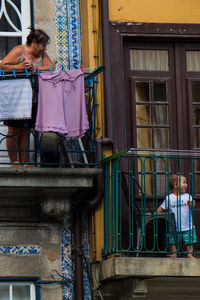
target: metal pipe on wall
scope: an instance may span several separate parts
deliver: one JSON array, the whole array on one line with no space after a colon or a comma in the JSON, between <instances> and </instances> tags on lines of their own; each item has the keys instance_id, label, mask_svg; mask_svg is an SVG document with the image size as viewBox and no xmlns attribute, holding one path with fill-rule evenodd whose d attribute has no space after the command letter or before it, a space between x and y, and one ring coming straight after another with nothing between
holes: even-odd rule
<instances>
[{"instance_id":1,"label":"metal pipe on wall","mask_svg":"<svg viewBox=\"0 0 200 300\"><path fill-rule=\"evenodd\" d=\"M112 95L111 74L111 67L110 50L110 46L109 25L109 13L108 0L102 0L100 1L101 5L101 10L102 28L102 32L103 54L103 59L105 67L104 76L104 89L105 109L106 131L106 135L109 139L113 140L113 129L112 108Z\"/></svg>"},{"instance_id":2,"label":"metal pipe on wall","mask_svg":"<svg viewBox=\"0 0 200 300\"><path fill-rule=\"evenodd\" d=\"M83 276L82 253L82 245L81 222L81 215L82 217L84 210L88 214L98 206L102 200L104 195L103 179L103 175L102 173L97 176L96 181L94 186L96 191L94 196L87 201L83 201L81 206L75 207L74 214L74 237L75 259L75 299L78 300L84 300L84 295ZM103 153L102 149L103 145L109 144L113 145L109 138L103 138L105 139L97 140L97 156L98 168L102 168L102 153ZM87 205L84 203L88 203ZM80 199L83 200L85 199Z\"/></svg>"}]
</instances>

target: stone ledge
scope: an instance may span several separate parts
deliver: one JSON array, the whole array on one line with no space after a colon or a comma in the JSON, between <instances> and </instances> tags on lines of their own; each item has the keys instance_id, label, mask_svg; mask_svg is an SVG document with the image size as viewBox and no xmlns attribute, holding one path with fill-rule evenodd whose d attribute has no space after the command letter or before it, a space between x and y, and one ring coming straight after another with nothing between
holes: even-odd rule
<instances>
[{"instance_id":1,"label":"stone ledge","mask_svg":"<svg viewBox=\"0 0 200 300\"><path fill-rule=\"evenodd\" d=\"M161 276L180 277L200 277L200 259L178 258L154 258L148 257L144 258L140 257L129 258L125 257L118 257L112 258L92 266L96 269L95 272L100 283L101 281L132 277L144 277L146 278L154 276L163 277Z\"/></svg>"},{"instance_id":2,"label":"stone ledge","mask_svg":"<svg viewBox=\"0 0 200 300\"><path fill-rule=\"evenodd\" d=\"M93 178L102 173L102 169L90 168L13 168L0 168L0 205L1 209L0 214L0 219L14 221L17 216L21 219L23 215L30 218L31 216L34 221L37 215L39 219L41 208L45 215L59 217L61 217L70 211L71 204L73 200L73 194L93 187Z\"/></svg>"},{"instance_id":3,"label":"stone ledge","mask_svg":"<svg viewBox=\"0 0 200 300\"><path fill-rule=\"evenodd\" d=\"M101 169L89 168L76 168L72 169L68 168L8 168L0 168L0 187L24 187L28 188L33 187L60 187L64 188L64 187L68 188L73 187L77 188L86 187L93 187L93 177L99 175L102 171Z\"/></svg>"}]
</instances>

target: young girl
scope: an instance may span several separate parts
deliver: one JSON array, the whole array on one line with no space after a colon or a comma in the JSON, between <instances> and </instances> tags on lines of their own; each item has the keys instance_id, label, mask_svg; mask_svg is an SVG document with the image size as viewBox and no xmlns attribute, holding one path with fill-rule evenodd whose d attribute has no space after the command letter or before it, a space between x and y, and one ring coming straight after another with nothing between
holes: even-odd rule
<instances>
[{"instance_id":1,"label":"young girl","mask_svg":"<svg viewBox=\"0 0 200 300\"><path fill-rule=\"evenodd\" d=\"M179 176L175 174L170 176L169 183L170 188L173 192L167 196L161 205L157 210L158 213L167 210L169 210L174 213L176 225L176 229L182 237L183 241L186 246L187 251L187 255L189 258L193 258L193 244L197 242L196 233L195 228L193 224L192 215L191 211L192 207L195 207L195 202L192 198L192 196L186 193L187 187L187 182L186 177L181 175ZM169 257L177 257L176 248L173 236L170 231L170 236L169 240L170 246L172 253Z\"/></svg>"}]
</instances>

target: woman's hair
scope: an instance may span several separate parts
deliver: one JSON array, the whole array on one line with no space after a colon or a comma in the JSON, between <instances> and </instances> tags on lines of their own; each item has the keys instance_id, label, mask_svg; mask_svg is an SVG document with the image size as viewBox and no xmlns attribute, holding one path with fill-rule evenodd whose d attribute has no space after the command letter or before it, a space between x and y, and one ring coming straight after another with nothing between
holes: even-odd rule
<instances>
[{"instance_id":1,"label":"woman's hair","mask_svg":"<svg viewBox=\"0 0 200 300\"><path fill-rule=\"evenodd\" d=\"M182 177L186 177L184 175L172 174L169 178L169 186L171 190L174 190L176 184L177 186L178 184L178 180Z\"/></svg>"},{"instance_id":2,"label":"woman's hair","mask_svg":"<svg viewBox=\"0 0 200 300\"><path fill-rule=\"evenodd\" d=\"M31 44L34 39L38 45L39 42L40 43L42 43L46 45L50 43L50 38L43 30L39 29L34 29L33 27L29 27L30 31L29 35L28 35L26 40L26 44L29 45Z\"/></svg>"}]
</instances>

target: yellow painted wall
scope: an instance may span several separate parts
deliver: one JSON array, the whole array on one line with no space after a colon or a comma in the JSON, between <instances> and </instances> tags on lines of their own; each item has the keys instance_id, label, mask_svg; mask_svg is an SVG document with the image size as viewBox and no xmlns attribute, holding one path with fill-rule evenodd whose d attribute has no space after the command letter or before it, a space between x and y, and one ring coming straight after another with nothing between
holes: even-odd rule
<instances>
[{"instance_id":1,"label":"yellow painted wall","mask_svg":"<svg viewBox=\"0 0 200 300\"><path fill-rule=\"evenodd\" d=\"M102 32L101 19L99 13L100 9L99 6L100 0L81 0L81 34L82 58L84 71L91 71L99 65L103 65L102 54ZM96 93L97 97L96 98L96 120L97 138L101 138L104 134L105 129L104 122L104 115L103 86L103 74L98 76L97 88Z\"/></svg>"},{"instance_id":2,"label":"yellow painted wall","mask_svg":"<svg viewBox=\"0 0 200 300\"><path fill-rule=\"evenodd\" d=\"M99 5L101 0L81 0L81 23L82 33L81 37L82 41L82 48L83 66L84 70L88 71L93 69L99 65L103 65L102 56L102 32L101 19L99 13L100 10ZM101 251L104 246L104 215L103 200L98 208L92 214L90 220L89 232L90 242L90 261L92 262L97 261L102 259L101 255ZM97 113L96 115L97 121L96 119L97 138L101 138L104 134L105 130L104 121L104 109L103 86L103 74L98 77L97 89L96 92L97 96L96 100L96 109Z\"/></svg>"},{"instance_id":3,"label":"yellow painted wall","mask_svg":"<svg viewBox=\"0 0 200 300\"><path fill-rule=\"evenodd\" d=\"M109 0L109 16L110 20L114 21L129 22L134 22L173 23L200 23L200 0Z\"/></svg>"}]
</instances>

